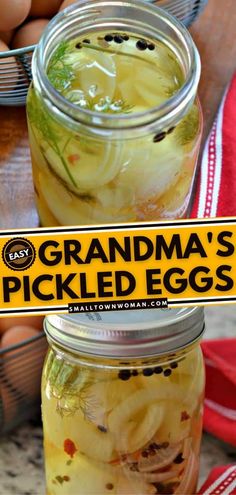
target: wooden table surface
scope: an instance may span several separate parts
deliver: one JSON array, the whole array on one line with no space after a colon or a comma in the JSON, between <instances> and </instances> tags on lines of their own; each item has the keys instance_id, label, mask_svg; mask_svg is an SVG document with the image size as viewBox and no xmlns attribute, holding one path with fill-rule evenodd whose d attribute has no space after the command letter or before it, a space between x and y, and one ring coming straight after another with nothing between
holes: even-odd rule
<instances>
[{"instance_id":1,"label":"wooden table surface","mask_svg":"<svg viewBox=\"0 0 236 495\"><path fill-rule=\"evenodd\" d=\"M203 109L205 123L203 144L213 121L224 90L231 78L233 72L236 68L236 44L235 40L236 0L209 0L207 7L196 23L191 27L191 32L200 52L202 63L202 74L199 91ZM37 226L37 216L34 206L30 159L27 138L27 131L24 108L0 107L0 120L1 124L0 141L0 229L32 227Z\"/></svg>"}]
</instances>

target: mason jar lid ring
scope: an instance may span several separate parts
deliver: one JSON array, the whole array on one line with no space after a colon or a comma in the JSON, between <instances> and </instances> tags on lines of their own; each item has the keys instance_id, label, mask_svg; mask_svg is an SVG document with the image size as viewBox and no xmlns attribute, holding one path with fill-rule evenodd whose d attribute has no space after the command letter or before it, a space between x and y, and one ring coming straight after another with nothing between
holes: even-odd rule
<instances>
[{"instance_id":1,"label":"mason jar lid ring","mask_svg":"<svg viewBox=\"0 0 236 495\"><path fill-rule=\"evenodd\" d=\"M200 338L204 329L204 311L202 307L188 307L190 308L142 310L120 311L97 313L88 313L72 315L51 315L46 317L44 327L49 340L71 351L92 356L100 356L113 358L134 357L143 357L166 354L185 348Z\"/></svg>"}]
</instances>

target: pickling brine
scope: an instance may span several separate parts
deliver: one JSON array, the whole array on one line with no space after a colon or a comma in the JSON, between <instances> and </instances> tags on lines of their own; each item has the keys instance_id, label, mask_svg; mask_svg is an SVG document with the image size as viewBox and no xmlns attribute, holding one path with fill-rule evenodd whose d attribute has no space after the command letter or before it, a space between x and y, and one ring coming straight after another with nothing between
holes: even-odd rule
<instances>
[{"instance_id":1,"label":"pickling brine","mask_svg":"<svg viewBox=\"0 0 236 495\"><path fill-rule=\"evenodd\" d=\"M169 353L160 357L111 359L79 355L52 342L44 368L42 386L42 410L43 416L47 495L139 495L170 494L190 495L196 493L199 465L199 454L201 438L204 385L204 369L200 346L196 343L181 351ZM66 333L66 321L63 326Z\"/></svg>"},{"instance_id":2,"label":"pickling brine","mask_svg":"<svg viewBox=\"0 0 236 495\"><path fill-rule=\"evenodd\" d=\"M140 221L184 217L188 214L199 148L202 122L200 107L195 94L188 96L188 102L178 110L176 105L185 89L188 75L178 52L159 30L155 36L141 34L131 29L110 28L105 30L90 24L85 33L78 19L77 32L81 28L82 34L71 36L71 31L61 39L54 37L54 46L44 63L47 93L41 87L37 70L37 49L34 59L34 82L29 92L27 107L36 202L42 225L74 225ZM156 117L156 113L166 109L165 123ZM154 7L144 6L146 10L157 11L160 18L168 16ZM175 102L171 113L167 108ZM144 124L148 117L149 125ZM54 102L49 100L54 96Z\"/></svg>"}]
</instances>

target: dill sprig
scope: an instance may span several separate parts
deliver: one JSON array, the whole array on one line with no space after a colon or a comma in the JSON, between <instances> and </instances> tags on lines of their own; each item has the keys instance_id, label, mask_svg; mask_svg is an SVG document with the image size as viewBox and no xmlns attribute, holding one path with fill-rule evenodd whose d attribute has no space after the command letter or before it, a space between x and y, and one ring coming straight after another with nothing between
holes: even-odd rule
<instances>
[{"instance_id":1,"label":"dill sprig","mask_svg":"<svg viewBox=\"0 0 236 495\"><path fill-rule=\"evenodd\" d=\"M77 62L75 58L76 52L71 52L71 43L62 40L53 54L49 63L47 72L49 81L58 92L63 93L68 100L82 108L101 113L115 114L122 113L131 113L133 106L122 100L120 100L120 105L116 105L117 101L114 99L106 103L101 109L97 109L96 107L99 102L97 99L86 96L86 105L80 103L77 99L76 91L70 93L71 83L75 77L75 65L78 65L79 61L79 56ZM123 55L144 60L143 58L137 55L123 52L119 53L119 52L110 48L100 47L97 45L81 42L79 46L86 48L103 52ZM81 62L80 70L85 65Z\"/></svg>"},{"instance_id":2,"label":"dill sprig","mask_svg":"<svg viewBox=\"0 0 236 495\"><path fill-rule=\"evenodd\" d=\"M66 161L62 154L58 145L61 138L59 133L56 129L54 120L52 118L45 110L40 104L38 99L34 88L32 87L29 95L27 109L29 120L32 126L32 130L34 126L41 135L41 136L55 152L58 156L68 177L73 185L73 186L77 188L77 185L69 169Z\"/></svg>"},{"instance_id":3,"label":"dill sprig","mask_svg":"<svg viewBox=\"0 0 236 495\"><path fill-rule=\"evenodd\" d=\"M58 46L52 56L48 65L47 74L50 82L57 91L62 92L69 88L71 86L71 82L75 77L73 69L73 65L66 61L66 55L68 54L70 47L69 43L63 40Z\"/></svg>"},{"instance_id":4,"label":"dill sprig","mask_svg":"<svg viewBox=\"0 0 236 495\"><path fill-rule=\"evenodd\" d=\"M70 59L71 51L71 47L70 42L62 41L58 46L52 56L48 65L47 73L49 81L58 92L62 93L67 90L71 87L71 83L75 77L73 66ZM80 47L105 53L110 54L114 54L120 56L124 56L140 60L152 66L152 62L136 54L132 53L128 53L122 50L121 52L110 47L108 48L90 43L89 44L80 41Z\"/></svg>"},{"instance_id":5,"label":"dill sprig","mask_svg":"<svg viewBox=\"0 0 236 495\"><path fill-rule=\"evenodd\" d=\"M199 130L199 114L198 109L196 103L189 112L182 120L178 125L176 129L178 132L176 133L179 143L184 146L192 142L196 137Z\"/></svg>"}]
</instances>

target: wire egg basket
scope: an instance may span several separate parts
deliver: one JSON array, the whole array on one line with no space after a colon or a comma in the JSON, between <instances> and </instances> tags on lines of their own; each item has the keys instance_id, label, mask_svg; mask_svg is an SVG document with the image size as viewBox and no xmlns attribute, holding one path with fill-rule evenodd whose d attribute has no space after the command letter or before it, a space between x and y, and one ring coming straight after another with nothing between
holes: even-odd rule
<instances>
[{"instance_id":1,"label":"wire egg basket","mask_svg":"<svg viewBox=\"0 0 236 495\"><path fill-rule=\"evenodd\" d=\"M40 390L41 376L44 358L47 350L47 341L44 332L40 332L38 335L19 344L0 350L0 434L8 432L24 421L31 418L40 411Z\"/></svg>"},{"instance_id":2,"label":"wire egg basket","mask_svg":"<svg viewBox=\"0 0 236 495\"><path fill-rule=\"evenodd\" d=\"M32 79L31 66L32 57L35 46L31 46L23 48L0 53L0 105L13 106L11 105L18 106L25 105L28 88ZM169 13L175 16L188 27L198 16L206 4L208 0L146 0L169 11Z\"/></svg>"},{"instance_id":3,"label":"wire egg basket","mask_svg":"<svg viewBox=\"0 0 236 495\"><path fill-rule=\"evenodd\" d=\"M31 46L23 48L0 53L0 105L17 106L25 105L27 92L32 79L31 66L32 57L35 46Z\"/></svg>"},{"instance_id":4,"label":"wire egg basket","mask_svg":"<svg viewBox=\"0 0 236 495\"><path fill-rule=\"evenodd\" d=\"M153 3L158 6L167 10L171 14L176 17L188 27L194 22L203 9L206 4L208 0L147 0L151 3Z\"/></svg>"}]
</instances>

